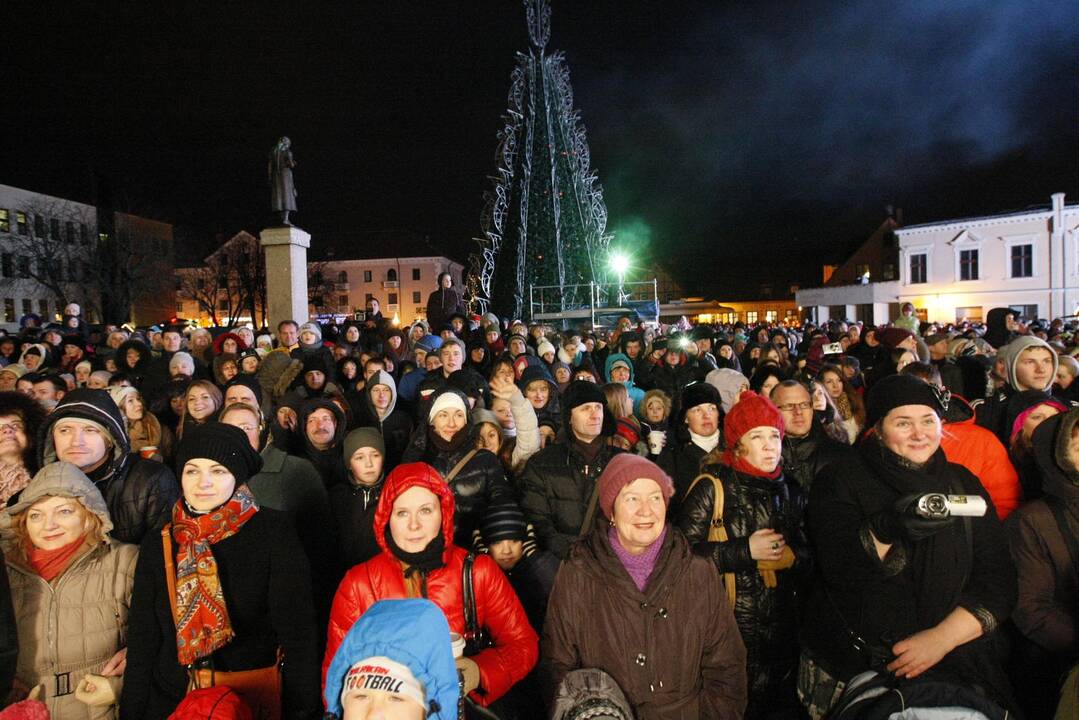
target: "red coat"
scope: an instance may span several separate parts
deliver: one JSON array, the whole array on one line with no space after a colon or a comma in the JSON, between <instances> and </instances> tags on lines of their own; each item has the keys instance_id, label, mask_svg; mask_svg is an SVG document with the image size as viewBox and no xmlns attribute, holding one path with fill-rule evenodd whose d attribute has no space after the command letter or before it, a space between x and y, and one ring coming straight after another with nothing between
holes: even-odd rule
<instances>
[{"instance_id":1,"label":"red coat","mask_svg":"<svg viewBox=\"0 0 1079 720\"><path fill-rule=\"evenodd\" d=\"M426 487L441 498L442 532L447 543L443 558L444 566L427 575L427 597L442 609L452 632L463 635L465 628L462 591L463 563L468 551L452 545L454 500L452 492L434 469L421 462L397 467L387 479L374 519L378 541L384 552L370 560L352 568L343 579L334 598L328 628L326 652L322 670L323 684L331 660L352 625L374 601L408 598L402 563L388 550L384 535L394 501L404 491L415 486ZM473 693L471 698L485 706L496 700L531 671L538 659L538 639L512 587L495 562L488 555L478 555L473 566L473 581L479 625L488 631L494 645L471 658L479 668L483 694Z\"/></svg>"},{"instance_id":2,"label":"red coat","mask_svg":"<svg viewBox=\"0 0 1079 720\"><path fill-rule=\"evenodd\" d=\"M944 424L941 444L948 461L964 466L979 479L993 501L998 517L1002 521L1019 506L1023 494L1017 472L1012 464L1007 450L993 432L976 424L974 414L965 400L953 394L951 402L961 403L969 418Z\"/></svg>"}]
</instances>

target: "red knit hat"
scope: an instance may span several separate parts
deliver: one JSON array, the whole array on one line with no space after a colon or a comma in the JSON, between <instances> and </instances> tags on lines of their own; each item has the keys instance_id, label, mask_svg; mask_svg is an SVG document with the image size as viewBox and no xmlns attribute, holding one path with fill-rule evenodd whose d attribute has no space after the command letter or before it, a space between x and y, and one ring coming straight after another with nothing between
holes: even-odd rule
<instances>
[{"instance_id":1,"label":"red knit hat","mask_svg":"<svg viewBox=\"0 0 1079 720\"><path fill-rule=\"evenodd\" d=\"M627 452L617 454L609 461L599 479L599 504L602 511L608 519L612 519L615 500L621 490L638 479L647 478L655 481L661 488L666 504L674 494L674 486L672 480L659 466L643 457Z\"/></svg>"},{"instance_id":2,"label":"red knit hat","mask_svg":"<svg viewBox=\"0 0 1079 720\"><path fill-rule=\"evenodd\" d=\"M727 447L732 450L744 434L755 427L768 426L777 428L780 432L781 440L785 432L785 424L781 413L769 399L747 390L742 393L739 400L724 418L724 439Z\"/></svg>"},{"instance_id":3,"label":"red knit hat","mask_svg":"<svg viewBox=\"0 0 1079 720\"><path fill-rule=\"evenodd\" d=\"M640 440L640 434L638 429L632 421L626 418L621 418L616 421L616 434L620 436L630 443L631 446L635 446Z\"/></svg>"}]
</instances>

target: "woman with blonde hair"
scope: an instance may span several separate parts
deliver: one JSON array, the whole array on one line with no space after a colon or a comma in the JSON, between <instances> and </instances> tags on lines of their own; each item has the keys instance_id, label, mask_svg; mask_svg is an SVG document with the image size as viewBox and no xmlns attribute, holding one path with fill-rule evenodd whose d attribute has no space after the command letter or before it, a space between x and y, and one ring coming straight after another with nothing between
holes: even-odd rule
<instances>
[{"instance_id":1,"label":"woman with blonde hair","mask_svg":"<svg viewBox=\"0 0 1079 720\"><path fill-rule=\"evenodd\" d=\"M109 535L113 527L105 501L96 486L73 464L55 461L38 472L16 502L0 515L13 606L20 643L15 684L16 698L40 687L38 698L47 705L51 718L115 719L126 661L127 622L138 547L113 541Z\"/></svg>"},{"instance_id":2,"label":"woman with blonde hair","mask_svg":"<svg viewBox=\"0 0 1079 720\"><path fill-rule=\"evenodd\" d=\"M223 397L219 388L208 380L196 380L189 385L186 391L181 418L177 428L177 439L182 438L185 431L194 426L202 425L217 418L222 406Z\"/></svg>"},{"instance_id":3,"label":"woman with blonde hair","mask_svg":"<svg viewBox=\"0 0 1079 720\"><path fill-rule=\"evenodd\" d=\"M818 374L819 379L835 405L840 419L847 431L848 437L848 444L853 444L862 430L865 426L865 405L861 396L853 387L839 366L832 364L824 364Z\"/></svg>"}]
</instances>

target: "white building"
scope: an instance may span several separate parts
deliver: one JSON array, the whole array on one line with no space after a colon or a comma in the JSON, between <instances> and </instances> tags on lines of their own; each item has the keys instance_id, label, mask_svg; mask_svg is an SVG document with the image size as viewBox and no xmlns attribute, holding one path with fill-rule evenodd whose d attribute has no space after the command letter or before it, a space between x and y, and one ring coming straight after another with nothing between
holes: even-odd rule
<instances>
[{"instance_id":1,"label":"white building","mask_svg":"<svg viewBox=\"0 0 1079 720\"><path fill-rule=\"evenodd\" d=\"M1053 318L1075 314L1079 305L1079 206L1066 206L1064 193L1052 195L1050 208L991 216L952 220L909 226L896 230L900 253L900 276L897 298L900 303L911 301L922 319L935 322L982 321L990 308L1007 306L1015 309L1025 318Z\"/></svg>"},{"instance_id":2,"label":"white building","mask_svg":"<svg viewBox=\"0 0 1079 720\"><path fill-rule=\"evenodd\" d=\"M439 253L422 237L412 233L390 232L372 232L330 243L314 238L308 265L309 309L311 317L354 317L357 312L364 312L368 299L378 299L382 315L403 327L426 316L426 303L440 273L449 271L457 288L462 289L463 265ZM202 267L176 269L176 316L196 320L202 325L251 323L256 326L262 326L265 306L259 295L264 295L265 275L257 266L261 259L256 238L242 230L205 258ZM210 302L217 306L213 317L209 311ZM252 319L251 304L255 309Z\"/></svg>"}]
</instances>

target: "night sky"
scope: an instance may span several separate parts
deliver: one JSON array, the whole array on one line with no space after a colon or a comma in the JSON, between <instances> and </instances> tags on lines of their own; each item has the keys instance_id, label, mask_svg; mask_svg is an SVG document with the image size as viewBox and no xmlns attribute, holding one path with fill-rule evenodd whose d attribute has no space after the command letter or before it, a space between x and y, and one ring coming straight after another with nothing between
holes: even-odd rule
<instances>
[{"instance_id":1,"label":"night sky","mask_svg":"<svg viewBox=\"0 0 1079 720\"><path fill-rule=\"evenodd\" d=\"M840 261L884 219L886 205L900 206L908 223L1044 205L1055 190L1079 199L1079 3L1036 0L927 0L754 3L554 0L550 49L564 50L618 244L663 257L688 289L723 298L752 292L757 281L814 283L824 261ZM0 183L91 201L93 172L107 176L125 209L174 223L185 248L209 248L216 233L255 232L271 222L265 164L269 148L282 133L292 137L300 207L294 221L318 238L347 236L352 230L405 229L421 232L452 255L466 257L476 236L515 53L527 47L523 8L517 0L339 3L338 9L315 3L54 3L7 1L0 5L3 103Z\"/></svg>"}]
</instances>

